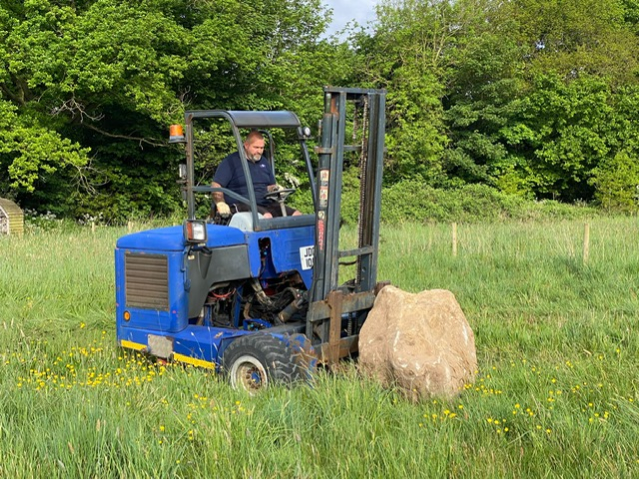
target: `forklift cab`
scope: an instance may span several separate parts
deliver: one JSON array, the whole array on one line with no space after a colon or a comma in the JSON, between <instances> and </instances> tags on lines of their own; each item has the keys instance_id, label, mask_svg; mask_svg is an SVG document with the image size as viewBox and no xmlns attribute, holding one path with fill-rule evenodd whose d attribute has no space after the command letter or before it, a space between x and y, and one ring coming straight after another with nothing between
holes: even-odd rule
<instances>
[{"instance_id":1,"label":"forklift cab","mask_svg":"<svg viewBox=\"0 0 640 480\"><path fill-rule=\"evenodd\" d=\"M216 188L209 186L196 186L194 176L194 131L197 120L219 118L227 121L232 133L237 150L240 156L244 177L249 180L251 176L243 144L241 129L257 130L267 139L266 155L275 178L275 142L270 130L275 128L294 131L306 169L314 205L316 205L316 191L314 174L306 143L311 136L309 127L302 127L298 118L292 111L243 111L205 110L203 111L186 111L185 116L185 135L171 135L169 143L185 143L186 157L186 168L182 169L189 220L195 220L195 193L210 193L219 192L224 193L226 197L249 206L251 211L243 213L235 222L245 230L260 231L314 225L315 215L306 215L291 217L264 218L257 210L257 200L252 180L247 182L248 195L244 197L226 188ZM287 191L270 194L273 201L284 202L293 189Z\"/></svg>"}]
</instances>

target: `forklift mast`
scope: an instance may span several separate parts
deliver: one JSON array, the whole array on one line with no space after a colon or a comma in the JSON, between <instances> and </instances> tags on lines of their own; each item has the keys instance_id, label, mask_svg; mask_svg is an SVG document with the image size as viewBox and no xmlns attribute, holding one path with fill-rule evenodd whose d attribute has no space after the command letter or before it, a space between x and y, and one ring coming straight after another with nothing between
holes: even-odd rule
<instances>
[{"instance_id":1,"label":"forklift mast","mask_svg":"<svg viewBox=\"0 0 640 480\"><path fill-rule=\"evenodd\" d=\"M357 350L357 334L374 302L378 287L377 282L378 248L385 127L385 90L324 87L324 112L321 122L321 145L315 149L319 159L316 180L317 191L316 232L314 255L314 278L310 294L306 334L310 339L314 335L320 337L323 343L328 341L328 350L320 355L335 364L337 359ZM341 203L345 152L358 152L360 160L360 197L358 227L358 245L356 249L340 250ZM357 266L355 278L346 288L338 286L340 260L349 257ZM348 124L353 125L354 135L357 128L361 136L360 145L348 145L344 143L348 132Z\"/></svg>"}]
</instances>

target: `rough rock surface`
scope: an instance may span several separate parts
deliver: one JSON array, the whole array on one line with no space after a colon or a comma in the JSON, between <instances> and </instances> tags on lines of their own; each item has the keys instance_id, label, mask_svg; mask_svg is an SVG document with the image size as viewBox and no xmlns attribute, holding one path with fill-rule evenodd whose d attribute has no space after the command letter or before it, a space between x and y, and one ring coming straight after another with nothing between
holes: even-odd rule
<instances>
[{"instance_id":1,"label":"rough rock surface","mask_svg":"<svg viewBox=\"0 0 640 480\"><path fill-rule=\"evenodd\" d=\"M393 286L386 286L380 292L361 330L359 340L359 363L362 371L371 375L387 386L396 385L404 389L409 396L417 400L435 396L454 397L462 390L465 384L473 381L477 367L474 335L453 293L447 290L428 290L415 294L403 291Z\"/></svg>"}]
</instances>

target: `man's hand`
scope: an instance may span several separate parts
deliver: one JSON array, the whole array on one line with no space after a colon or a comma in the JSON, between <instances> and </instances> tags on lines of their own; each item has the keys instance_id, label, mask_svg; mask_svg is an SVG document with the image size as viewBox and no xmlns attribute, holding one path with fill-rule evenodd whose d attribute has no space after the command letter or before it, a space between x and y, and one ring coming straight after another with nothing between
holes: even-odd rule
<instances>
[{"instance_id":1,"label":"man's hand","mask_svg":"<svg viewBox=\"0 0 640 480\"><path fill-rule=\"evenodd\" d=\"M216 207L219 214L224 218L228 217L231 213L229 205L223 201L221 201L216 203Z\"/></svg>"},{"instance_id":2,"label":"man's hand","mask_svg":"<svg viewBox=\"0 0 640 480\"><path fill-rule=\"evenodd\" d=\"M269 193L277 192L283 190L285 188L278 184L274 184L267 187L268 194Z\"/></svg>"}]
</instances>

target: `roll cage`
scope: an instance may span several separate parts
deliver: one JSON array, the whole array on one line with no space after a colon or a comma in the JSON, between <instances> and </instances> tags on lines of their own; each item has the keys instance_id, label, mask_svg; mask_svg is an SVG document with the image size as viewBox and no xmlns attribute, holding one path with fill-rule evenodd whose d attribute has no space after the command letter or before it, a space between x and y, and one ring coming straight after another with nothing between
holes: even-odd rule
<instances>
[{"instance_id":1,"label":"roll cage","mask_svg":"<svg viewBox=\"0 0 640 480\"><path fill-rule=\"evenodd\" d=\"M194 181L194 121L198 119L219 118L227 120L230 125L240 157L245 179L251 178L240 129L256 129L267 135L271 146L269 154L272 169L274 169L273 146L273 140L268 130L272 128L295 129L308 174L314 207L317 205L315 178L306 143L309 136L302 127L298 118L292 111L240 111L218 110L185 111L185 142L187 169L186 182L183 188L186 192L188 220L195 220L195 193L208 193L221 192L233 199L246 204L250 206L254 231L262 231L272 229L311 225L315 223L315 215L304 215L293 217L262 218L258 216L257 204L252 181L247 181L248 199L226 188L215 188L211 186L195 186Z\"/></svg>"}]
</instances>

